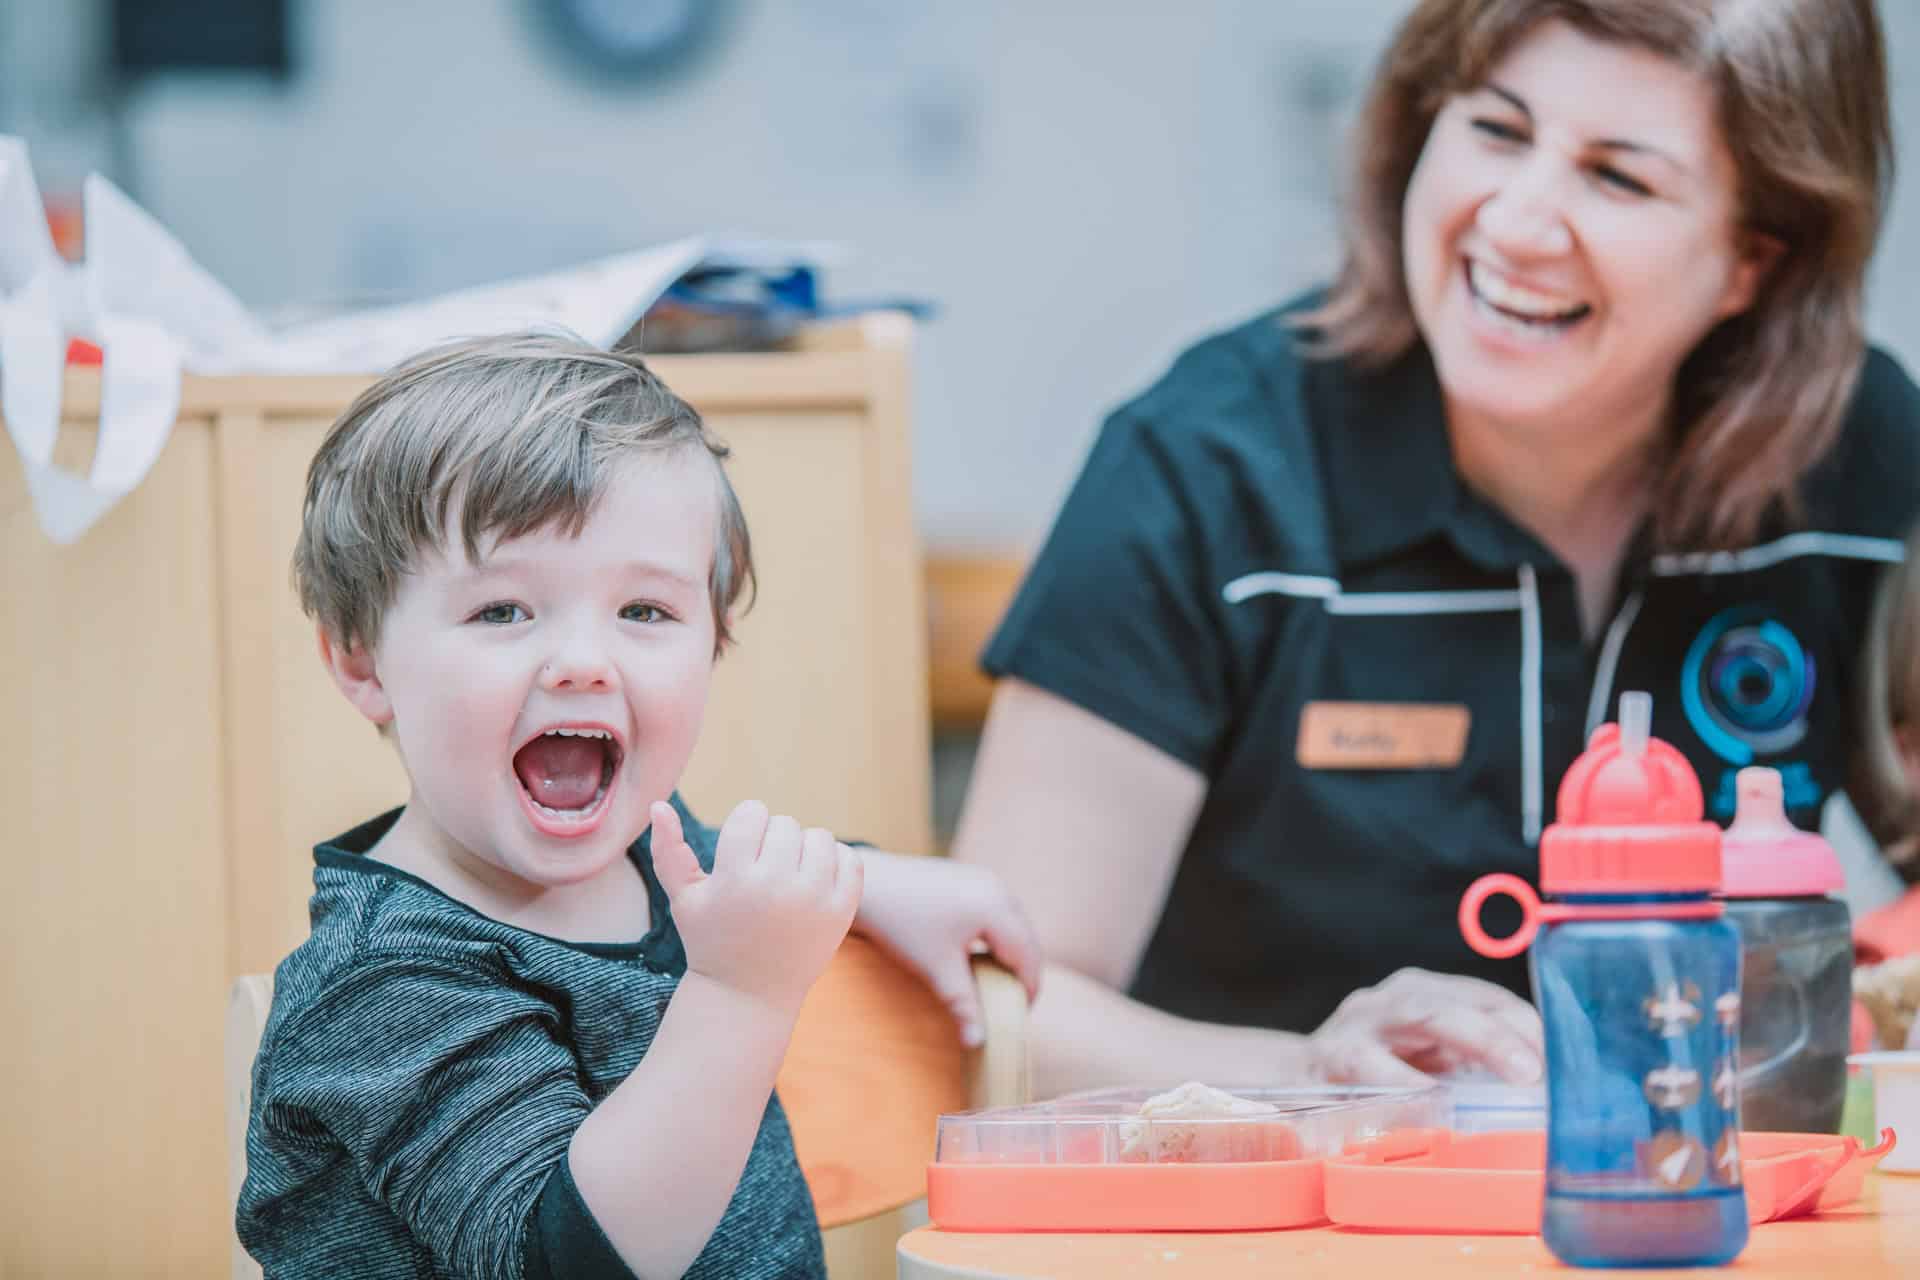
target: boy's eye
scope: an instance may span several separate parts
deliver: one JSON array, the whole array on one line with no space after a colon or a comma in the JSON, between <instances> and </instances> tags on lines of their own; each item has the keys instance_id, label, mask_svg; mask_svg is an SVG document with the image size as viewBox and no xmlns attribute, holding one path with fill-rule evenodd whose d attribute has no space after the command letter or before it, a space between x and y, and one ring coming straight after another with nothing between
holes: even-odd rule
<instances>
[{"instance_id":1,"label":"boy's eye","mask_svg":"<svg viewBox=\"0 0 1920 1280\"><path fill-rule=\"evenodd\" d=\"M470 616L469 621L493 625L506 625L526 620L529 615L523 607L514 603L500 602L487 605L477 610Z\"/></svg>"},{"instance_id":2,"label":"boy's eye","mask_svg":"<svg viewBox=\"0 0 1920 1280\"><path fill-rule=\"evenodd\" d=\"M670 620L670 615L659 606L645 603L634 603L623 607L620 616L625 620L648 624L656 623Z\"/></svg>"}]
</instances>

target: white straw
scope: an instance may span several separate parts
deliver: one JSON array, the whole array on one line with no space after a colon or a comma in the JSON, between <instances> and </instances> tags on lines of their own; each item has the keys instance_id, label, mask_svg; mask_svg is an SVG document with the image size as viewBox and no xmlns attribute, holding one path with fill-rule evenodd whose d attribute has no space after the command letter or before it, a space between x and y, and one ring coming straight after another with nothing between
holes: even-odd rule
<instances>
[{"instance_id":1,"label":"white straw","mask_svg":"<svg viewBox=\"0 0 1920 1280\"><path fill-rule=\"evenodd\" d=\"M1622 692L1619 702L1620 742L1622 753L1630 757L1638 757L1643 753L1650 735L1651 709L1652 699L1649 693L1641 691Z\"/></svg>"}]
</instances>

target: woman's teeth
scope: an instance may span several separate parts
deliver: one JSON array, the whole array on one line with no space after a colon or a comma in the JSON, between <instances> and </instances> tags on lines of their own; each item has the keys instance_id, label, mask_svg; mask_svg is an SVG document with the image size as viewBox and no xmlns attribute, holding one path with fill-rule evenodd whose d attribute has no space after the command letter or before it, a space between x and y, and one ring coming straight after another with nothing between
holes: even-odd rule
<instances>
[{"instance_id":1,"label":"woman's teeth","mask_svg":"<svg viewBox=\"0 0 1920 1280\"><path fill-rule=\"evenodd\" d=\"M1468 261L1467 275L1470 291L1478 302L1498 317L1535 330L1565 327L1587 315L1591 308L1585 303L1571 302L1513 284L1496 272L1476 262Z\"/></svg>"}]
</instances>

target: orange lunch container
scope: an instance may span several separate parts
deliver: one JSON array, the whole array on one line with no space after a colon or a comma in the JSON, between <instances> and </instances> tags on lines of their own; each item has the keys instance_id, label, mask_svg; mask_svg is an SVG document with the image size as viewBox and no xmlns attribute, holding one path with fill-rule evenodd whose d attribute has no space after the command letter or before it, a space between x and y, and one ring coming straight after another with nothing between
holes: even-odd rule
<instances>
[{"instance_id":1,"label":"orange lunch container","mask_svg":"<svg viewBox=\"0 0 1920 1280\"><path fill-rule=\"evenodd\" d=\"M1546 1139L1542 1130L1514 1130L1464 1134L1437 1129L1389 1133L1327 1161L1324 1174L1325 1209L1336 1225L1385 1231L1427 1234L1535 1234L1541 1225ZM1742 1173L1751 1224L1757 1224L1833 1208L1856 1199L1867 1171L1894 1147L1894 1131L1886 1129L1878 1146L1864 1150L1855 1138L1824 1135L1741 1132Z\"/></svg>"},{"instance_id":2,"label":"orange lunch container","mask_svg":"<svg viewBox=\"0 0 1920 1280\"><path fill-rule=\"evenodd\" d=\"M1323 1169L1328 1156L1406 1129L1433 1130L1448 1114L1443 1090L1232 1088L1226 1092L1262 1111L1218 1116L1142 1115L1153 1090L1100 1090L1040 1103L941 1116L936 1151L928 1176L928 1215L941 1230L988 1232L1213 1231L1278 1229L1324 1222Z\"/></svg>"}]
</instances>

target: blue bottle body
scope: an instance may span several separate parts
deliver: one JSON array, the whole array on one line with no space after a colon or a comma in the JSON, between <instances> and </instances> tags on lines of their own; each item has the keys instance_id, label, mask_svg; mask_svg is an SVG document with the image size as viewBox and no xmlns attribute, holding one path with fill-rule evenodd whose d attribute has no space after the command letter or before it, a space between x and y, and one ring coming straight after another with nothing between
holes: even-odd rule
<instances>
[{"instance_id":1,"label":"blue bottle body","mask_svg":"<svg viewBox=\"0 0 1920 1280\"><path fill-rule=\"evenodd\" d=\"M1741 952L1738 930L1723 918L1673 919L1577 919L1543 925L1531 949L1530 969L1546 1032L1549 1120L1543 1238L1561 1261L1584 1266L1713 1265L1736 1257L1748 1239L1748 1218L1740 1176L1737 1076ZM1705 895L1568 897L1566 905L1614 910L1709 902Z\"/></svg>"}]
</instances>

